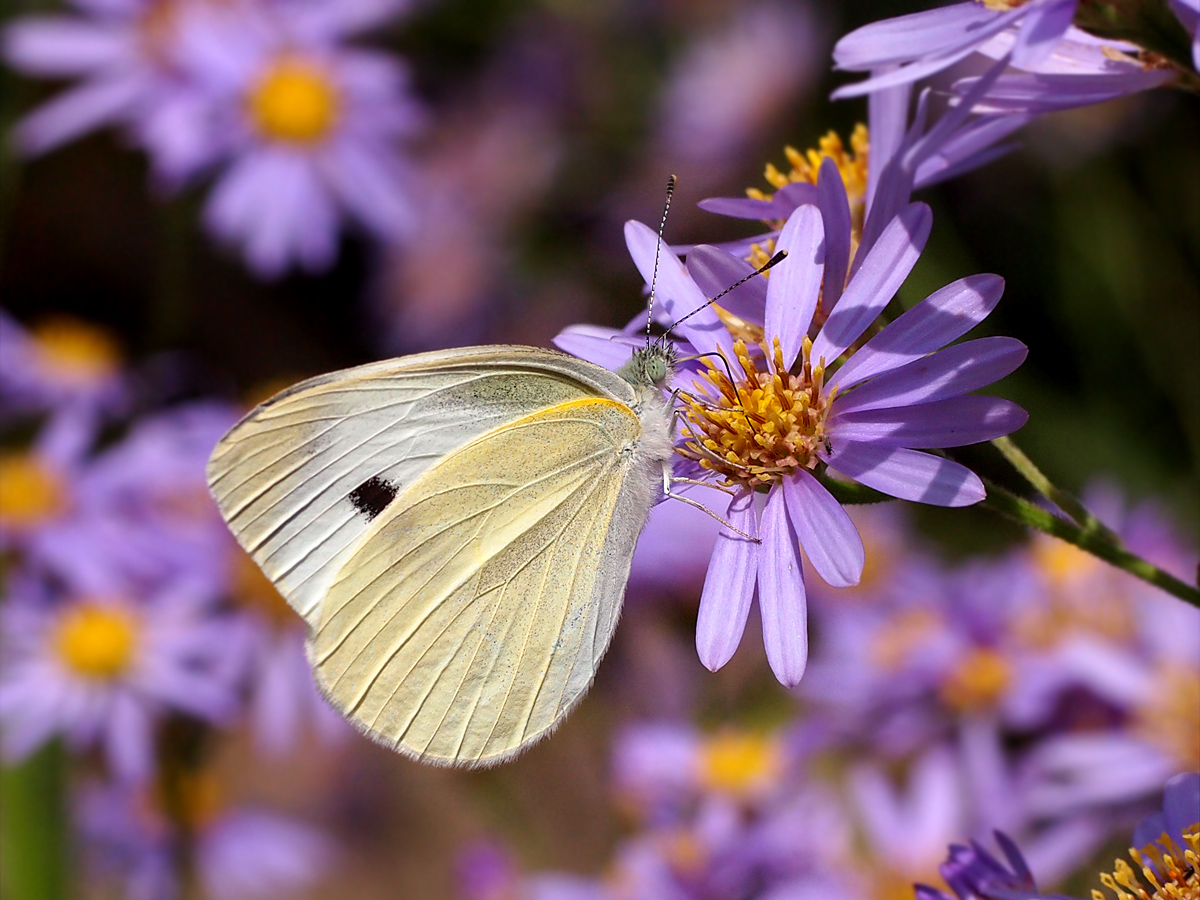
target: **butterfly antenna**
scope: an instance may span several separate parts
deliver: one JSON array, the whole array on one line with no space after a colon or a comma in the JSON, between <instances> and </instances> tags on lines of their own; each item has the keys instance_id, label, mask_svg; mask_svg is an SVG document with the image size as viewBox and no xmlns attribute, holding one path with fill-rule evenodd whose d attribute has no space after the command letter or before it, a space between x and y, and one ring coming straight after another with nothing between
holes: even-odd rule
<instances>
[{"instance_id":1,"label":"butterfly antenna","mask_svg":"<svg viewBox=\"0 0 1200 900\"><path fill-rule=\"evenodd\" d=\"M663 236L677 179L673 173L668 179L664 207L658 231L658 240L656 247L650 294L647 310L646 343L648 349L651 342L650 335L652 323L652 315Z\"/></svg>"},{"instance_id":2,"label":"butterfly antenna","mask_svg":"<svg viewBox=\"0 0 1200 900\"><path fill-rule=\"evenodd\" d=\"M710 306L720 299L738 288L756 276L765 272L784 260L787 256L787 251L779 251L773 257L760 267L745 276L697 308L670 325L659 340L663 341L674 328Z\"/></svg>"}]
</instances>

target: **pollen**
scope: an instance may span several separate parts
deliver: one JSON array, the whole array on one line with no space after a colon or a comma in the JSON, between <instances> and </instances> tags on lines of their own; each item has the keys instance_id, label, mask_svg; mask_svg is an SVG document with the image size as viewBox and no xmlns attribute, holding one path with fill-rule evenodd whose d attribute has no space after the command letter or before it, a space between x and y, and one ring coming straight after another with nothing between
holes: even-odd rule
<instances>
[{"instance_id":1,"label":"pollen","mask_svg":"<svg viewBox=\"0 0 1200 900\"><path fill-rule=\"evenodd\" d=\"M265 71L251 91L248 102L253 122L264 136L274 140L296 144L312 144L326 137L334 126L339 115L340 98L336 87L325 70L315 63L294 57L285 57L278 60Z\"/></svg>"},{"instance_id":2,"label":"pollen","mask_svg":"<svg viewBox=\"0 0 1200 900\"><path fill-rule=\"evenodd\" d=\"M1183 848L1164 833L1157 841L1141 849L1131 848L1129 852L1134 866L1122 859L1116 860L1113 872L1100 874L1101 884L1114 895L1117 900L1200 900L1200 821L1183 833ZM1092 890L1093 900L1110 900L1107 895L1098 890ZM1142 877L1138 879L1138 869Z\"/></svg>"},{"instance_id":3,"label":"pollen","mask_svg":"<svg viewBox=\"0 0 1200 900\"><path fill-rule=\"evenodd\" d=\"M860 232L866 196L869 150L869 132L866 125L859 123L851 134L848 151L838 133L832 130L818 140L818 146L802 152L790 146L785 147L784 153L790 168L785 172L770 162L765 167L764 178L776 191L794 183L817 184L819 168L825 158L832 158L841 175L850 204L856 234ZM753 199L769 200L774 194L750 187L746 195Z\"/></svg>"},{"instance_id":4,"label":"pollen","mask_svg":"<svg viewBox=\"0 0 1200 900\"><path fill-rule=\"evenodd\" d=\"M51 519L66 507L66 489L61 477L33 456L26 453L0 454L0 524L19 529L39 525Z\"/></svg>"},{"instance_id":5,"label":"pollen","mask_svg":"<svg viewBox=\"0 0 1200 900\"><path fill-rule=\"evenodd\" d=\"M778 741L775 737L730 729L726 729L709 738L701 749L700 760L700 779L709 789L740 795L751 794L774 783L782 768L782 755Z\"/></svg>"},{"instance_id":6,"label":"pollen","mask_svg":"<svg viewBox=\"0 0 1200 900\"><path fill-rule=\"evenodd\" d=\"M823 390L824 360L810 361L812 343L806 336L794 375L785 366L777 337L773 342L773 351L761 371L742 340L735 342L736 364L727 372L724 366L707 361L706 385L696 384L702 394L683 399L691 439L677 452L721 476L728 486L741 485L753 488L770 484L802 468L813 469L821 462L817 452L826 446L825 420L835 392ZM739 366L743 374L735 384L729 377Z\"/></svg>"},{"instance_id":7,"label":"pollen","mask_svg":"<svg viewBox=\"0 0 1200 900\"><path fill-rule=\"evenodd\" d=\"M54 637L54 646L61 661L74 673L86 679L98 681L112 681L127 673L133 663L138 638L139 624L135 617L121 609L105 604L91 602L80 604L66 611L57 626Z\"/></svg>"},{"instance_id":8,"label":"pollen","mask_svg":"<svg viewBox=\"0 0 1200 900\"><path fill-rule=\"evenodd\" d=\"M41 363L55 378L73 384L83 385L95 383L113 374L120 365L121 354L114 340L103 330L68 317L53 317L31 327L31 335L39 353Z\"/></svg>"}]
</instances>

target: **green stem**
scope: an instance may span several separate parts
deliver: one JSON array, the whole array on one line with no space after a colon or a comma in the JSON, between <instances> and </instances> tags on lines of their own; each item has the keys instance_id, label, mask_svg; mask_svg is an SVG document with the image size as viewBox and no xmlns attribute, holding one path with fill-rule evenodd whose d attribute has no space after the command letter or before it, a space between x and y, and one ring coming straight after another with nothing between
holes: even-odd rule
<instances>
[{"instance_id":1,"label":"green stem","mask_svg":"<svg viewBox=\"0 0 1200 900\"><path fill-rule=\"evenodd\" d=\"M1073 495L1054 486L1050 481L1037 467L1015 444L1008 436L995 439L991 442L1035 490L1069 516L1086 531L1097 535L1111 542L1120 543L1119 537L1098 519L1077 499Z\"/></svg>"},{"instance_id":2,"label":"green stem","mask_svg":"<svg viewBox=\"0 0 1200 900\"><path fill-rule=\"evenodd\" d=\"M1119 542L1055 515L984 478L988 497L980 504L1019 524L1027 526L1070 543L1091 554L1165 591L1182 600L1200 608L1200 591L1130 552Z\"/></svg>"},{"instance_id":3,"label":"green stem","mask_svg":"<svg viewBox=\"0 0 1200 900\"><path fill-rule=\"evenodd\" d=\"M14 900L62 900L68 896L69 866L69 835L65 800L66 760L61 743L50 743L19 765L0 768L0 856L4 860L0 872L0 896Z\"/></svg>"}]
</instances>

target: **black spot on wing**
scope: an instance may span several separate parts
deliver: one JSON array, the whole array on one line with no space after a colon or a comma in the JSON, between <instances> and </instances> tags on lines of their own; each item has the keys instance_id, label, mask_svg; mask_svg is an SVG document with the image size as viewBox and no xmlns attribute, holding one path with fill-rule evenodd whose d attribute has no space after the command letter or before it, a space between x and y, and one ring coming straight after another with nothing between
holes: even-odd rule
<instances>
[{"instance_id":1,"label":"black spot on wing","mask_svg":"<svg viewBox=\"0 0 1200 900\"><path fill-rule=\"evenodd\" d=\"M377 476L373 476L353 490L348 498L358 512L364 515L368 522L377 517L392 501L398 492L398 487Z\"/></svg>"}]
</instances>

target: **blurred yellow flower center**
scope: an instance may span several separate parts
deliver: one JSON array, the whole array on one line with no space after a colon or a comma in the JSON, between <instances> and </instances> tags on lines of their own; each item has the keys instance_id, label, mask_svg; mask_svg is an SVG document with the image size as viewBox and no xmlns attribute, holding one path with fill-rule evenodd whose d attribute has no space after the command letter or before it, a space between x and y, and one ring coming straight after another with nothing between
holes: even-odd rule
<instances>
[{"instance_id":1,"label":"blurred yellow flower center","mask_svg":"<svg viewBox=\"0 0 1200 900\"><path fill-rule=\"evenodd\" d=\"M1054 585L1060 585L1077 582L1099 570L1104 564L1096 557L1064 541L1052 538L1039 536L1032 546L1035 563Z\"/></svg>"},{"instance_id":2,"label":"blurred yellow flower center","mask_svg":"<svg viewBox=\"0 0 1200 900\"><path fill-rule=\"evenodd\" d=\"M1029 0L977 0L989 9L998 12L1005 12L1017 8L1026 4Z\"/></svg>"},{"instance_id":3,"label":"blurred yellow flower center","mask_svg":"<svg viewBox=\"0 0 1200 900\"><path fill-rule=\"evenodd\" d=\"M823 392L824 361L810 362L811 341L805 336L796 375L785 367L778 339L773 340L773 351L766 369L761 372L741 339L735 343L736 361L743 375L735 385L724 367L707 360L705 376L717 396L683 397L691 439L677 452L722 476L728 485L739 484L752 487L769 484L801 468L814 469L818 463L817 451L825 444L825 419L835 392Z\"/></svg>"},{"instance_id":4,"label":"blurred yellow flower center","mask_svg":"<svg viewBox=\"0 0 1200 900\"><path fill-rule=\"evenodd\" d=\"M30 333L39 351L42 362L52 373L73 383L88 384L107 377L116 371L120 364L121 355L114 340L103 330L67 317L54 317L32 327Z\"/></svg>"},{"instance_id":5,"label":"blurred yellow flower center","mask_svg":"<svg viewBox=\"0 0 1200 900\"><path fill-rule=\"evenodd\" d=\"M66 506L66 489L61 477L30 454L7 454L0 457L0 522L7 526L21 528L42 523L52 518Z\"/></svg>"},{"instance_id":6,"label":"blurred yellow flower center","mask_svg":"<svg viewBox=\"0 0 1200 900\"><path fill-rule=\"evenodd\" d=\"M1180 847L1174 838L1165 834L1158 840L1166 845L1166 852L1153 842L1140 850L1131 847L1129 854L1142 877L1141 881L1134 867L1122 859L1116 860L1113 872L1100 874L1101 884L1115 895L1116 900L1200 900L1200 822L1196 822L1182 835L1184 846ZM1092 890L1093 900L1110 900L1107 895L1098 890Z\"/></svg>"},{"instance_id":7,"label":"blurred yellow flower center","mask_svg":"<svg viewBox=\"0 0 1200 900\"><path fill-rule=\"evenodd\" d=\"M764 178L776 191L794 183L817 184L820 166L825 158L833 159L844 182L850 206L855 235L860 234L865 203L869 155L869 132L866 125L859 123L851 134L849 152L838 134L832 130L819 139L817 147L801 152L790 146L785 147L784 152L790 168L786 173L769 162L765 167ZM750 187L746 192L751 199L769 200L774 194Z\"/></svg>"},{"instance_id":8,"label":"blurred yellow flower center","mask_svg":"<svg viewBox=\"0 0 1200 900\"><path fill-rule=\"evenodd\" d=\"M1154 692L1149 702L1142 705L1136 712L1134 728L1146 741L1170 754L1181 771L1194 771L1200 768L1200 671L1177 665L1162 668L1156 675Z\"/></svg>"},{"instance_id":9,"label":"blurred yellow flower center","mask_svg":"<svg viewBox=\"0 0 1200 900\"><path fill-rule=\"evenodd\" d=\"M95 680L113 680L126 673L132 664L138 636L138 623L130 613L112 606L95 603L83 603L66 611L57 626L55 637L55 647L61 660L76 674Z\"/></svg>"},{"instance_id":10,"label":"blurred yellow flower center","mask_svg":"<svg viewBox=\"0 0 1200 900\"><path fill-rule=\"evenodd\" d=\"M249 105L254 122L264 136L276 140L303 144L314 143L327 136L338 118L340 100L336 88L325 71L311 62L289 57L278 60L262 75L250 94Z\"/></svg>"},{"instance_id":11,"label":"blurred yellow flower center","mask_svg":"<svg viewBox=\"0 0 1200 900\"><path fill-rule=\"evenodd\" d=\"M878 667L886 671L898 670L907 663L910 656L920 648L922 644L946 627L942 620L935 612L925 609L916 609L902 612L892 618L887 627L879 629L873 637L871 647L871 656Z\"/></svg>"},{"instance_id":12,"label":"blurred yellow flower center","mask_svg":"<svg viewBox=\"0 0 1200 900\"><path fill-rule=\"evenodd\" d=\"M703 782L709 789L745 795L774 781L782 767L782 755L778 740L772 736L755 734L730 729L720 732L707 740L700 752L700 775Z\"/></svg>"},{"instance_id":13,"label":"blurred yellow flower center","mask_svg":"<svg viewBox=\"0 0 1200 900\"><path fill-rule=\"evenodd\" d=\"M977 648L965 655L951 671L940 687L940 697L945 704L961 712L977 711L993 706L1008 687L1012 678L1011 666L1002 654L992 648Z\"/></svg>"}]
</instances>

